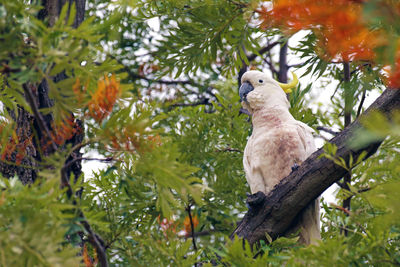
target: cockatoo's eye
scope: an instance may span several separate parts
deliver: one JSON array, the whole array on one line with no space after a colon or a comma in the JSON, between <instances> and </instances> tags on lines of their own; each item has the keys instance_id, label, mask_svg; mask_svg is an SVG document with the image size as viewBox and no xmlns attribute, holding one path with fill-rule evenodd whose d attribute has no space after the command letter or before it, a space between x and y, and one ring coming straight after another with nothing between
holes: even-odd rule
<instances>
[{"instance_id":1,"label":"cockatoo's eye","mask_svg":"<svg viewBox=\"0 0 400 267\"><path fill-rule=\"evenodd\" d=\"M261 78L258 82L259 82L260 84L264 82L263 81Z\"/></svg>"}]
</instances>

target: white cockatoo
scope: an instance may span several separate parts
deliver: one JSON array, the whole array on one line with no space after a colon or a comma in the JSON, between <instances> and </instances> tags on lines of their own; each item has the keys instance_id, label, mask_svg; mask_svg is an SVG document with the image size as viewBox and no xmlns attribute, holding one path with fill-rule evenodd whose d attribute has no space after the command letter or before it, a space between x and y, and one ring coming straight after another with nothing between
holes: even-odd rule
<instances>
[{"instance_id":1,"label":"white cockatoo","mask_svg":"<svg viewBox=\"0 0 400 267\"><path fill-rule=\"evenodd\" d=\"M282 179L287 176L311 154L316 150L312 133L313 129L301 122L294 119L289 110L290 105L286 93L298 83L297 76L293 73L293 81L289 84L282 84L270 78L263 72L253 70L245 72L241 79L242 84L239 91L242 105L252 116L253 130L245 148L243 162L247 181L253 194L260 191L267 195ZM316 199L305 208L298 217L288 233L297 232L300 228L300 243L311 244L320 238L319 215L319 199Z\"/></svg>"}]
</instances>

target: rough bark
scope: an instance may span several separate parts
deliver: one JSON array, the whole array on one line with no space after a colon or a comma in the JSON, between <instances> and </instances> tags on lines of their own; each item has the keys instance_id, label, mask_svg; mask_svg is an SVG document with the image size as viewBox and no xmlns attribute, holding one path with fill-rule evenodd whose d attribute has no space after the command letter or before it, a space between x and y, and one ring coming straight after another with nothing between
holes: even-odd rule
<instances>
[{"instance_id":1,"label":"rough bark","mask_svg":"<svg viewBox=\"0 0 400 267\"><path fill-rule=\"evenodd\" d=\"M22 143L31 138L33 142L28 142L22 161L19 164L15 164L17 155L17 151L13 152L8 162L0 162L0 171L4 177L10 178L16 176L20 179L23 184L30 184L35 181L37 174L37 162L41 161L43 157L53 153L54 149L45 150L41 147L41 143L48 137L39 124L38 118L19 107L17 111L9 111L16 122L16 131L18 138L18 143ZM43 9L38 14L38 18L46 21L50 27L54 24L64 4L68 1L70 9L74 2L77 9L74 25L76 28L84 20L85 6L86 0L42 0ZM49 97L49 84L44 78L39 84L27 83L23 85L32 95L32 101L39 109L52 107L54 103ZM76 179L81 173L81 161L76 161L69 169L67 174L74 173ZM72 144L72 146L79 144L83 138L83 132L79 130L79 134L67 141L66 144ZM52 114L42 115L45 124L51 131L53 119ZM53 77L54 83L66 79L66 75L62 72ZM77 150L73 151L68 161L74 158L79 158L83 155ZM77 121L75 127L82 127L81 122ZM29 97L25 94L25 98Z\"/></svg>"},{"instance_id":2,"label":"rough bark","mask_svg":"<svg viewBox=\"0 0 400 267\"><path fill-rule=\"evenodd\" d=\"M288 73L289 68L287 62L288 47L288 43L286 42L282 44L282 45L279 52L279 67L278 78L279 82L286 83L287 83L288 79L287 73Z\"/></svg>"},{"instance_id":3,"label":"rough bark","mask_svg":"<svg viewBox=\"0 0 400 267\"><path fill-rule=\"evenodd\" d=\"M264 234L267 233L274 239L284 234L300 211L325 191L330 186L344 176L347 172L347 170L335 164L330 160L324 157L319 158L324 152L322 148L310 156L298 169L285 178L266 196L262 194L254 195L250 196L248 201L250 205L250 209L233 233L232 232L231 238L237 235L248 240L251 245L262 239L266 239ZM378 110L386 116L390 118L392 110L400 108L400 90L395 90L387 89L366 111L363 115L330 141L330 143L335 144L338 148L336 156L344 158L347 162L351 154L356 159L364 151L368 152L367 157L375 153L383 139L367 145L356 150L350 149L348 145L357 139L354 134L362 128L360 121L364 118L373 110Z\"/></svg>"}]
</instances>

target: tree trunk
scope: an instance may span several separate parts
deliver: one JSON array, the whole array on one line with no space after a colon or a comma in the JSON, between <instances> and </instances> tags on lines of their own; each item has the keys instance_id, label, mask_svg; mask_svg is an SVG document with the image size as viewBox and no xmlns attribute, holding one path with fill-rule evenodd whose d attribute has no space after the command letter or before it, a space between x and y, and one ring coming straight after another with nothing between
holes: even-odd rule
<instances>
[{"instance_id":1,"label":"tree trunk","mask_svg":"<svg viewBox=\"0 0 400 267\"><path fill-rule=\"evenodd\" d=\"M344 176L347 172L347 170L337 165L332 161L325 157L319 158L324 152L323 147L310 156L298 169L285 178L266 196L262 194L256 194L249 197L250 208L246 215L232 234L231 238L237 235L248 240L251 245L262 239L266 239L266 232L274 239L283 235L299 212L320 195L330 186ZM355 150L349 149L348 144L357 138L354 134L361 129L360 119L364 118L373 110L377 110L383 113L387 117L391 118L391 112L395 109L400 109L400 90L395 90L387 89L367 110L363 115L329 142L335 144L338 148L336 156L341 157L347 162L351 154L355 160L363 151L367 151L367 157L375 153L383 140L382 139Z\"/></svg>"},{"instance_id":2,"label":"tree trunk","mask_svg":"<svg viewBox=\"0 0 400 267\"><path fill-rule=\"evenodd\" d=\"M41 122L38 120L42 120L51 133L53 118L51 114L41 115L40 118L27 112L23 108L19 107L16 112L10 111L11 116L16 122L16 132L19 144L25 144L23 156L22 160L17 160L19 155L17 151L12 152L7 162L0 162L0 172L7 178L17 176L23 184L30 184L34 182L37 176L37 162L42 160L43 157L53 153L55 149L43 149L41 145L49 136L40 126ZM44 78L39 84L28 83L24 84L25 96L26 99L30 98L32 104L36 105L38 109L51 107L54 103L49 97L49 84ZM63 6L68 0L41 0L43 8L38 14L38 18L47 22L50 28L54 24ZM84 19L85 7L85 0L69 0L69 9L74 2L77 10L74 23L74 27L79 26ZM68 174L74 173L76 179L81 173L81 161L77 161L68 168ZM78 131L80 132L65 143L73 146L82 142L83 138L83 131ZM62 72L53 77L54 83L66 79L66 75ZM78 149L72 153L67 162L74 158L82 156ZM81 122L76 120L76 127L82 127ZM29 92L29 97L26 93Z\"/></svg>"}]
</instances>

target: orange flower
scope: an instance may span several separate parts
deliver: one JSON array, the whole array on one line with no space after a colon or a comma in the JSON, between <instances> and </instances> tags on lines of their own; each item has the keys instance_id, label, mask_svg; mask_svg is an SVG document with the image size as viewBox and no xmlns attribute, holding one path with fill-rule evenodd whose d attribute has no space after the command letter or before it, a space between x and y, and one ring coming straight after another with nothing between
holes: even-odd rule
<instances>
[{"instance_id":1,"label":"orange flower","mask_svg":"<svg viewBox=\"0 0 400 267\"><path fill-rule=\"evenodd\" d=\"M388 83L388 87L398 89L400 89L400 50L398 50L395 64L394 69L389 71Z\"/></svg>"},{"instance_id":2,"label":"orange flower","mask_svg":"<svg viewBox=\"0 0 400 267\"><path fill-rule=\"evenodd\" d=\"M83 260L84 262L86 267L92 267L94 266L90 257L87 250L87 246L85 242L83 249L83 254L82 252Z\"/></svg>"},{"instance_id":3,"label":"orange flower","mask_svg":"<svg viewBox=\"0 0 400 267\"><path fill-rule=\"evenodd\" d=\"M100 123L104 118L110 114L115 103L120 94L120 83L116 79L114 74L110 79L106 76L102 79L99 80L96 92L93 94L91 99L88 104L89 116L90 116Z\"/></svg>"},{"instance_id":4,"label":"orange flower","mask_svg":"<svg viewBox=\"0 0 400 267\"><path fill-rule=\"evenodd\" d=\"M76 124L73 116L72 115L67 118L63 120L57 125L54 127L54 133L53 138L57 145L61 145L78 133L82 131L82 129Z\"/></svg>"},{"instance_id":5,"label":"orange flower","mask_svg":"<svg viewBox=\"0 0 400 267\"><path fill-rule=\"evenodd\" d=\"M189 216L186 216L184 220L184 228L186 229L184 229L186 233L186 236L190 235L192 231L191 224ZM199 223L197 216L192 216L193 227L196 228L196 227Z\"/></svg>"},{"instance_id":6,"label":"orange flower","mask_svg":"<svg viewBox=\"0 0 400 267\"><path fill-rule=\"evenodd\" d=\"M26 154L27 148L33 146L32 139L33 136L19 137L24 141L20 142L16 132L14 131L9 139L9 140L5 145L0 147L0 149L2 152L0 158L3 161L7 160L8 161L14 162L16 165L20 165Z\"/></svg>"},{"instance_id":7,"label":"orange flower","mask_svg":"<svg viewBox=\"0 0 400 267\"><path fill-rule=\"evenodd\" d=\"M60 121L59 123L55 124L53 123L51 128L52 130L51 135L51 139L46 136L41 140L41 147L44 152L49 152L53 142L57 145L60 146L64 145L66 141L70 140L72 138L77 134L81 133L82 132L82 128L77 124L72 114L71 115Z\"/></svg>"},{"instance_id":8,"label":"orange flower","mask_svg":"<svg viewBox=\"0 0 400 267\"><path fill-rule=\"evenodd\" d=\"M326 50L320 55L332 59L337 59L342 61L359 60L372 60L375 56L373 49L377 47L381 42L378 32L372 32L366 26L362 18L362 1L336 0L322 0L318 1L310 0L276 0L270 9L263 5L258 11L261 22L261 27L265 28L270 27L279 27L292 33L302 30L313 30L317 36L320 44Z\"/></svg>"},{"instance_id":9,"label":"orange flower","mask_svg":"<svg viewBox=\"0 0 400 267\"><path fill-rule=\"evenodd\" d=\"M160 214L157 218L157 220L164 235L167 239L170 233L176 234L176 230L177 224L173 219L169 220L166 218L161 219Z\"/></svg>"},{"instance_id":10,"label":"orange flower","mask_svg":"<svg viewBox=\"0 0 400 267\"><path fill-rule=\"evenodd\" d=\"M73 86L72 87L73 91L78 102L78 103L82 103L82 102L85 97L85 92L88 87L89 83L88 80L84 86L81 85L80 80L81 79L77 78Z\"/></svg>"}]
</instances>

